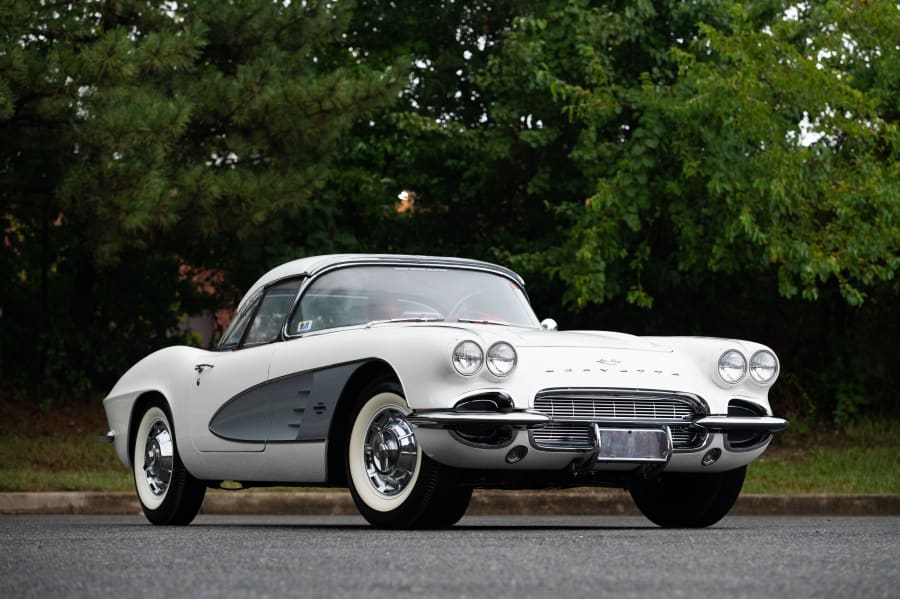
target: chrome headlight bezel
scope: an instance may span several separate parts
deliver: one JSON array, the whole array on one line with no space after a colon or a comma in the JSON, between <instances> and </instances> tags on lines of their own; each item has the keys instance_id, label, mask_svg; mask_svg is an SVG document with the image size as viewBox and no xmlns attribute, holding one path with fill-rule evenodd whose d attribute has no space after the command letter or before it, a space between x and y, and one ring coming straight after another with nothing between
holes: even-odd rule
<instances>
[{"instance_id":1,"label":"chrome headlight bezel","mask_svg":"<svg viewBox=\"0 0 900 599\"><path fill-rule=\"evenodd\" d=\"M493 375L499 378L510 376L517 366L517 353L514 347L510 343L503 341L498 341L491 345L485 355L485 363L489 372ZM504 356L499 354L503 352L507 354ZM503 365L509 366L504 370Z\"/></svg>"},{"instance_id":2,"label":"chrome headlight bezel","mask_svg":"<svg viewBox=\"0 0 900 599\"><path fill-rule=\"evenodd\" d=\"M717 372L721 380L730 385L735 385L741 382L747 376L748 366L747 360L743 353L736 349L732 348L725 351L720 354L717 364ZM727 360L733 360L729 364ZM740 372L732 372L736 370Z\"/></svg>"},{"instance_id":3,"label":"chrome headlight bezel","mask_svg":"<svg viewBox=\"0 0 900 599\"><path fill-rule=\"evenodd\" d=\"M773 383L776 379L780 371L780 363L775 353L768 350L757 350L751 357L748 366L748 371L752 380L758 384L763 385L768 385ZM772 361L771 366L765 366L761 368L771 368L773 373L768 377L758 376L756 371L760 369L759 360L765 357L770 357ZM753 363L757 364L756 368Z\"/></svg>"},{"instance_id":4,"label":"chrome headlight bezel","mask_svg":"<svg viewBox=\"0 0 900 599\"><path fill-rule=\"evenodd\" d=\"M465 377L470 377L476 375L481 369L484 364L484 351L478 343L472 340L462 340L454 348L451 354L451 363L455 371L459 374Z\"/></svg>"}]
</instances>

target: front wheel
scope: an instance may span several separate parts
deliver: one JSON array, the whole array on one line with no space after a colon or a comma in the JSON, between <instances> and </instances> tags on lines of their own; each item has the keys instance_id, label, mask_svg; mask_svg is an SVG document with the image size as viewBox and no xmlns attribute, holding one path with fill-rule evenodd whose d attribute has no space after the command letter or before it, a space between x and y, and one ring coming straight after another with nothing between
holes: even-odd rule
<instances>
[{"instance_id":1,"label":"front wheel","mask_svg":"<svg viewBox=\"0 0 900 599\"><path fill-rule=\"evenodd\" d=\"M629 490L635 503L645 517L660 526L670 528L699 528L711 526L723 518L732 508L740 493L746 473L746 466L734 470L718 473L674 473L664 474L653 480L642 481L631 486Z\"/></svg>"},{"instance_id":2,"label":"front wheel","mask_svg":"<svg viewBox=\"0 0 900 599\"><path fill-rule=\"evenodd\" d=\"M468 506L472 490L457 485L451 470L442 466L424 454L416 439L414 428L406 418L409 410L399 385L392 380L382 380L370 385L361 395L351 417L350 435L346 447L347 478L354 501L361 514L373 525L385 528L440 528L450 526L460 519Z\"/></svg>"},{"instance_id":3,"label":"front wheel","mask_svg":"<svg viewBox=\"0 0 900 599\"><path fill-rule=\"evenodd\" d=\"M147 406L139 422L134 443L133 468L135 487L145 516L152 524L167 525L185 525L190 523L198 512L205 496L206 486L191 475L182 463L175 444L174 431L168 412L162 402L154 402Z\"/></svg>"}]
</instances>

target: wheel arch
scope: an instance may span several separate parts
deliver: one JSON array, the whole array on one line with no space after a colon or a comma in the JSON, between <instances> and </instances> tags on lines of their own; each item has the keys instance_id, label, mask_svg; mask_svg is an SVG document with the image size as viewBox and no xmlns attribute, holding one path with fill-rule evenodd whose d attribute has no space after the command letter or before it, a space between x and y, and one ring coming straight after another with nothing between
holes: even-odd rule
<instances>
[{"instance_id":1,"label":"wheel arch","mask_svg":"<svg viewBox=\"0 0 900 599\"><path fill-rule=\"evenodd\" d=\"M142 393L136 398L132 406L131 413L129 418L128 435L128 456L132 466L134 462L134 450L135 438L140 421L147 407L151 404L156 402L161 403L169 419L175 441L177 448L177 432L170 403L164 394L157 390L150 390Z\"/></svg>"},{"instance_id":2,"label":"wheel arch","mask_svg":"<svg viewBox=\"0 0 900 599\"><path fill-rule=\"evenodd\" d=\"M340 486L346 486L347 482L344 464L345 440L349 432L350 425L349 418L359 394L374 381L381 379L390 379L400 383L400 378L394 368L384 360L372 359L359 366L349 378L343 388L336 406L329 430L327 452L327 480L329 484Z\"/></svg>"}]
</instances>

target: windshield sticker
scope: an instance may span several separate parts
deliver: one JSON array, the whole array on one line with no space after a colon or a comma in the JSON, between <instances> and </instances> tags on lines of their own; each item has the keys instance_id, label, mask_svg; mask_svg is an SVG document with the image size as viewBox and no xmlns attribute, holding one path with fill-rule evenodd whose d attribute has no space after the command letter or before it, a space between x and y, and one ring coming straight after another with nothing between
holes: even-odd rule
<instances>
[{"instance_id":1,"label":"windshield sticker","mask_svg":"<svg viewBox=\"0 0 900 599\"><path fill-rule=\"evenodd\" d=\"M312 325L312 320L307 320L305 321L300 321L297 325L296 333L300 333L305 332L310 330Z\"/></svg>"}]
</instances>

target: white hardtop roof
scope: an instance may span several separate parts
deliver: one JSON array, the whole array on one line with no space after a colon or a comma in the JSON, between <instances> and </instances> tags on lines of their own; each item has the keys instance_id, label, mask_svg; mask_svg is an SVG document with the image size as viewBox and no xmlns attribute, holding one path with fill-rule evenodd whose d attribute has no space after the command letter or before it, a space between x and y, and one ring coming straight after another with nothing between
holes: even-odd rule
<instances>
[{"instance_id":1,"label":"white hardtop roof","mask_svg":"<svg viewBox=\"0 0 900 599\"><path fill-rule=\"evenodd\" d=\"M257 280L246 293L241 301L238 310L258 290L278 281L296 276L313 275L320 271L333 267L347 265L375 265L382 264L406 266L474 268L498 273L514 280L520 285L524 286L524 282L519 275L507 268L483 261L462 258L393 254L332 254L302 258L285 263L270 270Z\"/></svg>"}]
</instances>

